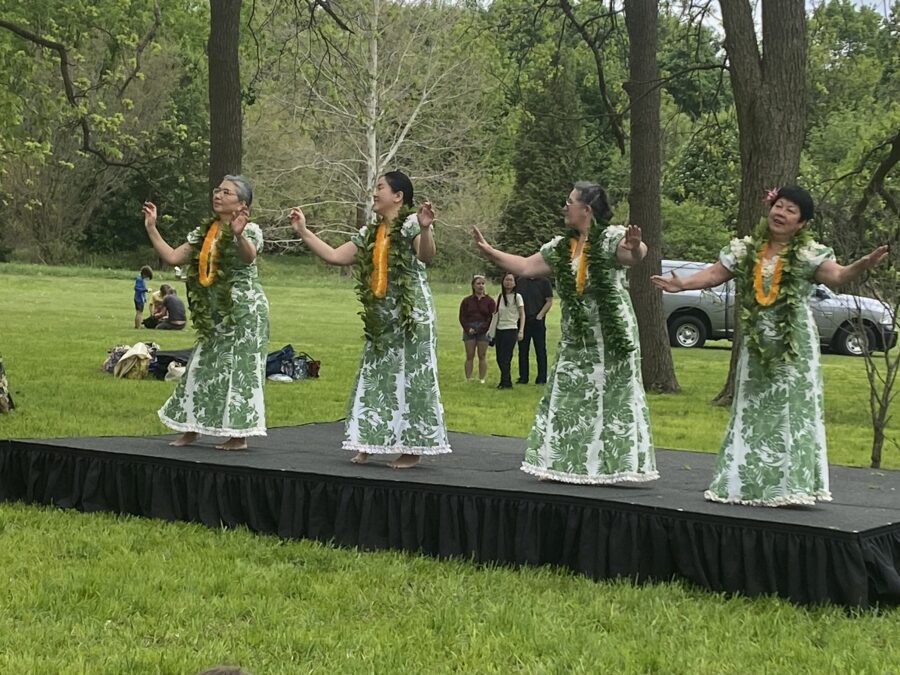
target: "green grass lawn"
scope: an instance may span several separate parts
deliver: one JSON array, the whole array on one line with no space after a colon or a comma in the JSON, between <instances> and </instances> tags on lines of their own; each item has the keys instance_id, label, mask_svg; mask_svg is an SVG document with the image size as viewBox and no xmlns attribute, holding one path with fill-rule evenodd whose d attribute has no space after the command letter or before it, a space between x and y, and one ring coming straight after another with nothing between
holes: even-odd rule
<instances>
[{"instance_id":1,"label":"green grass lawn","mask_svg":"<svg viewBox=\"0 0 900 675\"><path fill-rule=\"evenodd\" d=\"M257 536L244 530L216 531L192 525L6 504L0 506L0 569L4 571L0 625L0 673L191 673L218 662L240 663L257 674L312 672L658 672L671 673L815 672L896 673L900 662L900 623L896 612L851 614L837 608L801 609L776 599L726 598L679 584L595 583L556 569L498 569L392 553L367 553ZM19 409L0 418L0 437L164 434L155 412L174 386L165 382L116 380L98 369L108 347L140 338L156 340L165 350L191 346L192 334L132 330L131 271L0 265L0 346ZM320 380L267 385L266 400L270 427L341 418L361 343L357 305L349 279L317 265L264 261L263 279L271 305L271 347L289 343L323 361ZM439 333L440 380L448 424L451 430L525 436L540 392L534 384L498 392L496 365L492 363L487 385L465 384L456 311L466 285L434 283ZM729 355L726 344L719 348L674 352L682 394L649 397L656 446L716 451L727 420L727 410L707 405L725 378ZM863 361L828 354L824 358L829 454L833 463L867 465L870 440ZM895 446L886 448L885 467L900 466ZM550 313L550 344L558 335L558 309Z\"/></svg>"}]
</instances>

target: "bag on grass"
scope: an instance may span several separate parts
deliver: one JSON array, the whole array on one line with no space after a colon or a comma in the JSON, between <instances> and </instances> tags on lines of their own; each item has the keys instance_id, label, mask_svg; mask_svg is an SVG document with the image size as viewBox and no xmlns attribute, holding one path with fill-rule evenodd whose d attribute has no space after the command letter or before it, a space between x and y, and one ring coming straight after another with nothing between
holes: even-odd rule
<instances>
[{"instance_id":1,"label":"bag on grass","mask_svg":"<svg viewBox=\"0 0 900 675\"><path fill-rule=\"evenodd\" d=\"M149 346L143 342L139 342L126 352L118 361L115 365L113 372L114 376L118 378L137 379L142 379L147 376L151 355Z\"/></svg>"},{"instance_id":2,"label":"bag on grass","mask_svg":"<svg viewBox=\"0 0 900 675\"><path fill-rule=\"evenodd\" d=\"M174 363L180 366L186 366L193 352L193 348L187 348L185 349L175 350L157 351L155 355L155 359L151 361L151 365L150 370L157 379L164 380L168 374L170 365Z\"/></svg>"},{"instance_id":3,"label":"bag on grass","mask_svg":"<svg viewBox=\"0 0 900 675\"><path fill-rule=\"evenodd\" d=\"M308 377L318 378L319 374L320 362L313 359L307 353L302 352L289 359L282 361L281 369L281 373L290 377L294 380L306 379Z\"/></svg>"},{"instance_id":4,"label":"bag on grass","mask_svg":"<svg viewBox=\"0 0 900 675\"><path fill-rule=\"evenodd\" d=\"M114 367L123 356L131 349L131 345L117 345L107 350L107 357L101 366L101 370L111 373L114 371Z\"/></svg>"},{"instance_id":5,"label":"bag on grass","mask_svg":"<svg viewBox=\"0 0 900 675\"><path fill-rule=\"evenodd\" d=\"M276 374L285 374L282 368L284 362L291 361L294 357L294 350L291 344L287 344L280 349L276 351L268 353L266 360L266 369L265 373L267 377Z\"/></svg>"}]
</instances>

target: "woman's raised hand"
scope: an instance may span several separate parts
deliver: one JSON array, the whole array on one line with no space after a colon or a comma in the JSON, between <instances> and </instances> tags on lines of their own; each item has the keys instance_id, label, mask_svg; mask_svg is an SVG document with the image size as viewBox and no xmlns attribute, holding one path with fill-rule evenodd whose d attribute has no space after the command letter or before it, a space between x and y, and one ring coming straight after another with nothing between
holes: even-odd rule
<instances>
[{"instance_id":1,"label":"woman's raised hand","mask_svg":"<svg viewBox=\"0 0 900 675\"><path fill-rule=\"evenodd\" d=\"M671 293L680 292L683 288L683 283L681 279L675 275L674 270L668 275L664 276L656 275L652 275L650 278L651 283L655 286L667 292Z\"/></svg>"},{"instance_id":2,"label":"woman's raised hand","mask_svg":"<svg viewBox=\"0 0 900 675\"><path fill-rule=\"evenodd\" d=\"M472 226L472 232L475 243L482 253L488 254L492 249L491 245L487 242L483 235L480 231L477 226Z\"/></svg>"},{"instance_id":3,"label":"woman's raised hand","mask_svg":"<svg viewBox=\"0 0 900 675\"><path fill-rule=\"evenodd\" d=\"M289 214L289 218L294 231L301 236L307 229L305 216L302 210L298 207L293 207Z\"/></svg>"},{"instance_id":4,"label":"woman's raised hand","mask_svg":"<svg viewBox=\"0 0 900 675\"><path fill-rule=\"evenodd\" d=\"M156 228L157 216L157 207L151 202L148 201L143 203L142 211L144 215L144 220L145 228L149 230Z\"/></svg>"},{"instance_id":5,"label":"woman's raised hand","mask_svg":"<svg viewBox=\"0 0 900 675\"><path fill-rule=\"evenodd\" d=\"M432 202L428 201L425 201L418 207L416 215L420 227L425 228L431 227L435 218Z\"/></svg>"},{"instance_id":6,"label":"woman's raised hand","mask_svg":"<svg viewBox=\"0 0 900 675\"><path fill-rule=\"evenodd\" d=\"M230 224L233 235L237 237L242 235L246 226L249 221L249 213L246 205L243 205L235 210L235 211Z\"/></svg>"},{"instance_id":7,"label":"woman's raised hand","mask_svg":"<svg viewBox=\"0 0 900 675\"><path fill-rule=\"evenodd\" d=\"M622 248L632 252L640 249L640 245L642 241L642 233L640 227L633 224L627 225L624 237L621 243Z\"/></svg>"},{"instance_id":8,"label":"woman's raised hand","mask_svg":"<svg viewBox=\"0 0 900 675\"><path fill-rule=\"evenodd\" d=\"M873 250L872 252L861 258L866 269L873 267L881 262L884 257L889 253L889 245L882 245Z\"/></svg>"}]
</instances>

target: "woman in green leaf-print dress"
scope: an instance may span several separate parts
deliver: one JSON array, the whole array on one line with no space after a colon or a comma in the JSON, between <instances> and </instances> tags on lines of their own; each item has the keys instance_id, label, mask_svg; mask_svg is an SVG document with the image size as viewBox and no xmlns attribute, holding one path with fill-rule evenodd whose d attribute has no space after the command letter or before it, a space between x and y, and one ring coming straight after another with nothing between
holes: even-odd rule
<instances>
[{"instance_id":1,"label":"woman in green leaf-print dress","mask_svg":"<svg viewBox=\"0 0 900 675\"><path fill-rule=\"evenodd\" d=\"M884 245L846 267L836 263L831 249L814 241L806 223L814 216L813 200L806 190L792 185L769 193L770 208L763 231L757 236L734 240L722 250L718 262L688 277L651 277L654 283L667 292L714 287L736 277L741 303L741 343L736 372L733 408L710 486L704 496L711 501L752 505L777 506L831 501L829 485L823 409L823 390L819 362L819 337L808 303L817 282L840 287L877 263L888 253Z\"/></svg>"},{"instance_id":2,"label":"woman in green leaf-print dress","mask_svg":"<svg viewBox=\"0 0 900 675\"><path fill-rule=\"evenodd\" d=\"M268 341L268 302L258 279L256 258L263 245L262 231L257 224L248 222L248 210L252 200L252 187L244 177L228 175L213 192L212 206L217 219L208 226L197 228L188 235L187 242L174 249L166 243L156 228L157 210L151 202L144 203L145 228L158 256L169 265L189 264L187 294L194 326L197 330L197 342L186 369L173 394L158 412L165 425L183 434L170 445L181 446L195 442L200 434L228 437L218 448L228 450L246 450L246 437L267 435L263 392Z\"/></svg>"},{"instance_id":3,"label":"woman in green leaf-print dress","mask_svg":"<svg viewBox=\"0 0 900 675\"><path fill-rule=\"evenodd\" d=\"M291 209L291 220L295 230L309 249L329 264L344 266L354 264L358 291L363 307L365 341L358 371L350 394L343 447L356 453L352 461L363 464L372 454L401 454L390 465L395 468L412 468L422 456L451 453L445 426L437 375L435 312L424 266L434 258L435 246L432 230L434 216L430 202L423 203L416 212L412 212L413 188L409 178L400 171L391 171L380 177L375 187L372 207L380 222L363 228L348 241L334 249L307 229L304 215L299 208Z\"/></svg>"},{"instance_id":4,"label":"woman in green leaf-print dress","mask_svg":"<svg viewBox=\"0 0 900 675\"><path fill-rule=\"evenodd\" d=\"M561 337L531 432L527 436L523 471L543 479L578 484L611 484L626 481L646 481L658 479L646 400L642 383L637 325L627 288L625 268L639 262L647 252L638 226L600 226L597 221L606 222L611 215L605 192L597 183L580 182L575 184L564 206L565 224L572 229L571 237L556 237L528 258L508 254L491 247L475 227L475 241L480 250L504 270L528 277L555 275L557 292L562 302Z\"/></svg>"}]
</instances>

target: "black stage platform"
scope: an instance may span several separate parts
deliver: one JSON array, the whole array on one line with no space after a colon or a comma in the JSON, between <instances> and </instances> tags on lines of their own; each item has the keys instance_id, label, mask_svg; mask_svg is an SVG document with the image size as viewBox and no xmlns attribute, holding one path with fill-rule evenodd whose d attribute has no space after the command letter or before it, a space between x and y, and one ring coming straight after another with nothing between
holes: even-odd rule
<instances>
[{"instance_id":1,"label":"black stage platform","mask_svg":"<svg viewBox=\"0 0 900 675\"><path fill-rule=\"evenodd\" d=\"M713 454L665 450L657 451L661 480L637 485L601 487L540 482L518 470L522 457L523 439L450 433L454 454L426 458L413 470L393 470L379 457L360 467L349 462L351 453L341 450L341 422L271 429L266 439L252 439L252 449L243 453L214 450L211 439L196 447L169 448L166 437L110 437L0 442L0 498L92 511L103 510L166 519L200 522L212 527L244 525L255 531L290 538L309 538L369 549L394 549L508 564L558 564L594 578L628 577L637 580L682 578L708 589L751 595L773 593L799 603L831 602L860 607L900 601L900 472L831 467L831 484L836 501L812 507L768 508L713 504L701 497L712 473Z\"/></svg>"}]
</instances>

